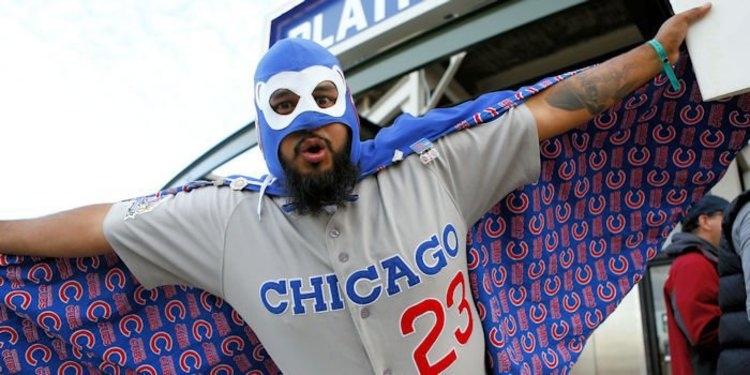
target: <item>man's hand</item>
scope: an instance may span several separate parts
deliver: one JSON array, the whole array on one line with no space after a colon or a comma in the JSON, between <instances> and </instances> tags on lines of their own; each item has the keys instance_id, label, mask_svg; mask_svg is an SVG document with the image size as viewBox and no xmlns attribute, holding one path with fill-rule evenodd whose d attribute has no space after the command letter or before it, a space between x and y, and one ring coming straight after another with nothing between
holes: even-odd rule
<instances>
[{"instance_id":1,"label":"man's hand","mask_svg":"<svg viewBox=\"0 0 750 375\"><path fill-rule=\"evenodd\" d=\"M540 141L563 133L586 122L656 76L662 70L662 64L655 50L649 44L643 44L627 52L569 78L530 98L525 103L535 116ZM703 17L710 9L710 3L673 16L663 23L656 37L666 50L669 59L673 62L679 58L679 49L686 36L689 26Z\"/></svg>"},{"instance_id":2,"label":"man's hand","mask_svg":"<svg viewBox=\"0 0 750 375\"><path fill-rule=\"evenodd\" d=\"M702 6L693 8L673 16L663 23L655 37L664 47L668 55L670 62L674 64L680 56L679 48L685 39L689 26L698 20L702 19L709 11L711 7L711 3L707 3Z\"/></svg>"}]
</instances>

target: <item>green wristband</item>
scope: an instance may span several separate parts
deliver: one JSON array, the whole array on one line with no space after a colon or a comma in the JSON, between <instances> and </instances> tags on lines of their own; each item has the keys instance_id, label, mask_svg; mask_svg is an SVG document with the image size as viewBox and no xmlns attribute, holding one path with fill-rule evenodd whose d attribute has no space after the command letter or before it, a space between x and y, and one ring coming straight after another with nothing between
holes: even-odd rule
<instances>
[{"instance_id":1,"label":"green wristband","mask_svg":"<svg viewBox=\"0 0 750 375\"><path fill-rule=\"evenodd\" d=\"M670 63L665 50L661 43L655 39L650 39L647 43L653 47L658 56L662 63L662 68L664 72L667 76L674 90L677 91L680 89L680 84Z\"/></svg>"}]
</instances>

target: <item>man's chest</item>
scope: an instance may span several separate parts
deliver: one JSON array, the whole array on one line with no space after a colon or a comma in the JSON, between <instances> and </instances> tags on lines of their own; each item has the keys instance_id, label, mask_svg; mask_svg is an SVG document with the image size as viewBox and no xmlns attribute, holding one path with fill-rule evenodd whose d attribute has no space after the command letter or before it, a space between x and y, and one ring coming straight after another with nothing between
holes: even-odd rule
<instances>
[{"instance_id":1,"label":"man's chest","mask_svg":"<svg viewBox=\"0 0 750 375\"><path fill-rule=\"evenodd\" d=\"M347 306L358 307L393 299L413 300L403 294L433 294L435 285L447 286L458 271L466 269L466 255L465 246L466 226L456 209L436 192L403 195L389 199L376 199L383 195L382 186L360 186L360 199L348 206L310 217L293 214L286 216L285 220L274 220L274 225L262 231L248 232L239 221L227 231L227 259L224 278L226 284L242 285L246 292L256 294L267 311L275 315L283 314L300 315L337 311Z\"/></svg>"},{"instance_id":2,"label":"man's chest","mask_svg":"<svg viewBox=\"0 0 750 375\"><path fill-rule=\"evenodd\" d=\"M466 226L453 204L434 204L439 192L406 195L396 199L368 199L363 197L377 197L381 187L369 186L359 190L360 199L350 206L316 217L291 217L254 239L232 240L235 245L227 248L227 266L225 275L226 295L244 318L266 326L270 335L278 336L279 332L293 332L297 337L289 340L306 341L310 325L324 334L315 338L315 342L342 341L356 343L364 358L377 363L376 358L392 361L398 358L409 368L429 353L432 358L443 352L452 364L453 346L482 349L481 329L471 295L466 268ZM415 348L428 349L416 355Z\"/></svg>"}]
</instances>

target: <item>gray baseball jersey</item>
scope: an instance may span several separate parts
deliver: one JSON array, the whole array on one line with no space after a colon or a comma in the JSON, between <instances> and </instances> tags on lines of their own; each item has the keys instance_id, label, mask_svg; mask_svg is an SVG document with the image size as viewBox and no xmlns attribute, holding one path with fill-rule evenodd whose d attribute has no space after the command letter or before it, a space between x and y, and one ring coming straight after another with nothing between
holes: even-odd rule
<instances>
[{"instance_id":1,"label":"gray baseball jersey","mask_svg":"<svg viewBox=\"0 0 750 375\"><path fill-rule=\"evenodd\" d=\"M288 200L220 187L207 187L163 198L145 205L126 201L115 205L104 222L107 239L144 287L183 283L207 290L230 303L257 334L278 366L286 374L479 374L485 371L483 332L467 276L466 237L468 228L508 192L539 177L540 161L536 126L530 111L524 105L511 110L494 122L447 136L433 144L439 156L425 165L417 155L357 183L354 193L360 197L354 202L315 216L284 212L282 207ZM261 198L263 207L260 220L255 208Z\"/></svg>"}]
</instances>

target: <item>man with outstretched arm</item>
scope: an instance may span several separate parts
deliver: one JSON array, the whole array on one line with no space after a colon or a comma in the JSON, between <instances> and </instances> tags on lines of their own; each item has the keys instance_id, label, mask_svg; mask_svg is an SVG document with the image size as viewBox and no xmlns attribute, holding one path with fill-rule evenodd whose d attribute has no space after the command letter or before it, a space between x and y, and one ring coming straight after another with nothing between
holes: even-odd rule
<instances>
[{"instance_id":1,"label":"man with outstretched arm","mask_svg":"<svg viewBox=\"0 0 750 375\"><path fill-rule=\"evenodd\" d=\"M0 222L0 250L10 254L55 257L79 257L116 252L145 287L182 283L204 289L228 301L252 327L284 373L484 373L485 340L467 274L466 236L468 228L497 201L517 187L537 180L540 168L539 142L581 125L658 74L663 67L657 48L648 43L557 83L486 124L451 134L432 142L419 140L417 148L428 152L410 156L375 174L364 168L367 151L359 140L358 116L336 57L314 43L301 40L282 40L272 47L257 66L254 86L260 142L270 172L253 192L246 189L247 180L227 187L209 186L189 192L79 208L38 219ZM671 63L676 61L688 27L708 13L708 5L670 17L654 38ZM491 168L465 168L471 165L491 164ZM425 324L424 315L435 317Z\"/></svg>"}]
</instances>

